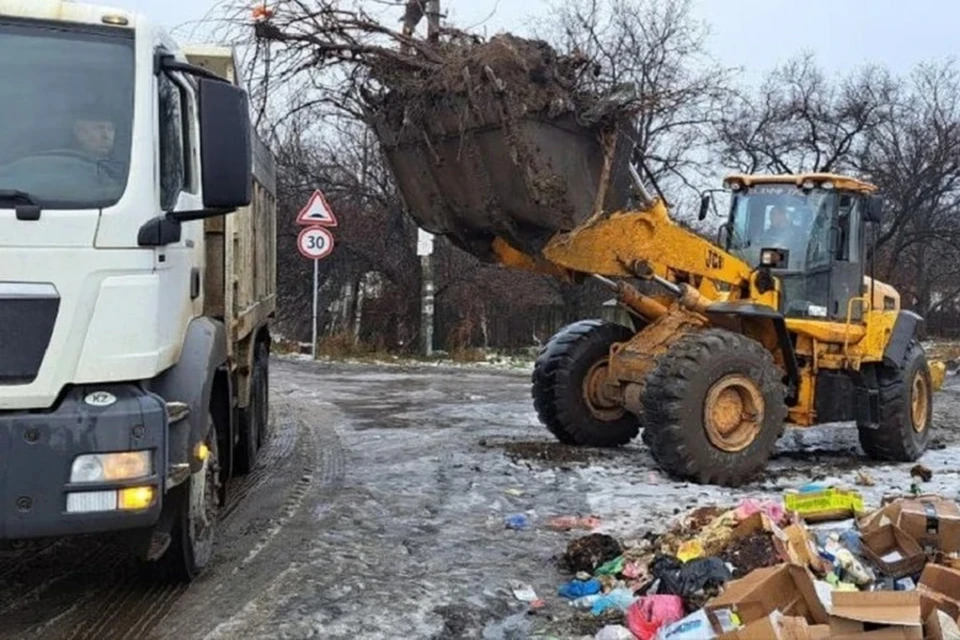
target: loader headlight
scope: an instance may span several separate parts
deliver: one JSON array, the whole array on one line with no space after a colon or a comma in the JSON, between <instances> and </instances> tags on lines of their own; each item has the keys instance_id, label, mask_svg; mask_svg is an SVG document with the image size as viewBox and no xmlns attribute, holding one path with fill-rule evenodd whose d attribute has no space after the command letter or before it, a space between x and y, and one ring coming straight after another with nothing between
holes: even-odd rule
<instances>
[{"instance_id":1,"label":"loader headlight","mask_svg":"<svg viewBox=\"0 0 960 640\"><path fill-rule=\"evenodd\" d=\"M152 460L149 451L137 451L80 455L74 460L71 470L70 483L76 483L114 481L125 480L149 476L152 472Z\"/></svg>"},{"instance_id":2,"label":"loader headlight","mask_svg":"<svg viewBox=\"0 0 960 640\"><path fill-rule=\"evenodd\" d=\"M772 248L770 249L762 249L760 259L760 264L765 267L772 268L777 268L783 265L787 262L787 250Z\"/></svg>"}]
</instances>

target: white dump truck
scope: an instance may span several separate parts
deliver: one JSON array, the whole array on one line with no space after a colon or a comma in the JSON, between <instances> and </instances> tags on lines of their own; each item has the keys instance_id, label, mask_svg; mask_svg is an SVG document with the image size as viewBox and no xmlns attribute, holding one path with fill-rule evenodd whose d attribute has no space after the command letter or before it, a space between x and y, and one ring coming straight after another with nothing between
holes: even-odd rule
<instances>
[{"instance_id":1,"label":"white dump truck","mask_svg":"<svg viewBox=\"0 0 960 640\"><path fill-rule=\"evenodd\" d=\"M273 156L251 129L249 105L230 48L183 48L145 17L120 10L60 0L0 0L0 289L0 542L122 531L141 557L164 564L185 580L197 576L208 563L227 479L252 468L268 427L268 361L275 304L275 169Z\"/></svg>"}]
</instances>

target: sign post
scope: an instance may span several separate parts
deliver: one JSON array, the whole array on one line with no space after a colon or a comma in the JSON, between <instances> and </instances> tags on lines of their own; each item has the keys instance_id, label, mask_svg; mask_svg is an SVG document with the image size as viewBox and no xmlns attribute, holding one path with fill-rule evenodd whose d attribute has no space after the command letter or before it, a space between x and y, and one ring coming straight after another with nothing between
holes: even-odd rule
<instances>
[{"instance_id":1,"label":"sign post","mask_svg":"<svg viewBox=\"0 0 960 640\"><path fill-rule=\"evenodd\" d=\"M335 243L333 233L326 227L336 227L338 222L331 208L320 190L316 190L304 208L297 214L296 223L304 226L298 236L297 245L300 252L304 257L313 261L312 337L311 348L311 358L316 359L318 323L318 298L319 288L318 265L320 260L328 256L333 250Z\"/></svg>"}]
</instances>

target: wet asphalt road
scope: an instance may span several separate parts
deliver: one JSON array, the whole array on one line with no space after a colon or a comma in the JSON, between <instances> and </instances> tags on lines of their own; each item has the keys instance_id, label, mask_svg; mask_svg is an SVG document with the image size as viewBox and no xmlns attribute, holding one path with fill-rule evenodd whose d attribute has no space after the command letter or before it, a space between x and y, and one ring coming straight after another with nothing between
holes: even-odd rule
<instances>
[{"instance_id":1,"label":"wet asphalt road","mask_svg":"<svg viewBox=\"0 0 960 640\"><path fill-rule=\"evenodd\" d=\"M550 516L577 513L601 516L604 530L625 538L663 529L675 513L698 504L729 504L744 496L775 496L812 479L851 483L862 464L878 483L862 492L875 505L883 493L908 489L910 465L878 465L862 460L854 429L840 426L788 432L768 470L755 484L735 491L673 482L661 474L639 440L619 451L574 450L555 444L537 422L529 401L529 375L519 372L274 361L272 377L272 434L254 473L233 483L211 570L188 588L153 582L123 556L114 542L98 540L62 541L0 557L0 638L478 638L575 637L585 629L572 620L572 610L553 595L563 577L554 560L576 533L557 533L544 526ZM922 460L935 474L927 490L957 497L960 390L951 386L935 398L936 444ZM509 590L517 582L531 584L548 606L531 616ZM531 525L522 531L504 529L505 516L525 513Z\"/></svg>"}]
</instances>

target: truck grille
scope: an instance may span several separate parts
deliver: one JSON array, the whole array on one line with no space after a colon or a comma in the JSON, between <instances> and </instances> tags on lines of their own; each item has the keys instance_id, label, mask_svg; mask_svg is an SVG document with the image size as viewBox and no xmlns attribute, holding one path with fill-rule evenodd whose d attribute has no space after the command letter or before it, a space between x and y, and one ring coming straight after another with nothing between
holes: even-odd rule
<instances>
[{"instance_id":1,"label":"truck grille","mask_svg":"<svg viewBox=\"0 0 960 640\"><path fill-rule=\"evenodd\" d=\"M29 384L36 378L48 347L57 317L60 299L53 285L9 283L0 282L0 385L10 385Z\"/></svg>"}]
</instances>

